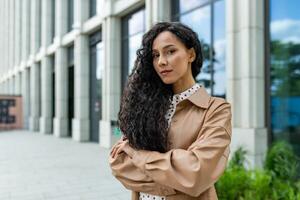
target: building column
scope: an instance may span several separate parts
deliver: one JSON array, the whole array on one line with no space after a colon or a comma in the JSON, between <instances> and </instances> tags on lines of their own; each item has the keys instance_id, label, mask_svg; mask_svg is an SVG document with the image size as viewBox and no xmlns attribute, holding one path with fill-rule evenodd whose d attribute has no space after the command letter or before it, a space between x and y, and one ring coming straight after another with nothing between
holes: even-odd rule
<instances>
[{"instance_id":1,"label":"building column","mask_svg":"<svg viewBox=\"0 0 300 200\"><path fill-rule=\"evenodd\" d=\"M104 61L105 65L104 66L103 87L102 118L100 122L100 146L109 148L118 139L113 135L112 130L114 127L112 124L113 121L117 121L120 102L121 90L120 85L121 87L121 36L120 34L121 22L119 18L108 16L104 21L102 27L103 38L104 48Z\"/></svg>"},{"instance_id":2,"label":"building column","mask_svg":"<svg viewBox=\"0 0 300 200\"><path fill-rule=\"evenodd\" d=\"M40 108L40 66L39 64L35 62L31 67L30 72L30 96L31 111L30 114L30 123L29 123L31 132L32 131L37 131L39 130L39 126Z\"/></svg>"},{"instance_id":3,"label":"building column","mask_svg":"<svg viewBox=\"0 0 300 200\"><path fill-rule=\"evenodd\" d=\"M89 37L85 35L81 35L80 32L84 22L88 19L89 15L89 1L81 0L75 0L75 16L74 24L74 28L78 33L74 43L74 69L75 73L74 80L74 90L75 88L74 97L74 106L75 108L74 119L72 119L72 136L74 140L79 141L89 141L90 137L90 128L89 95L89 85L90 77L89 71L90 67L89 60Z\"/></svg>"},{"instance_id":4,"label":"building column","mask_svg":"<svg viewBox=\"0 0 300 200\"><path fill-rule=\"evenodd\" d=\"M149 30L155 23L165 21L171 21L171 0L162 0L164 1L158 0L146 0L145 13L146 11L146 30Z\"/></svg>"},{"instance_id":5,"label":"building column","mask_svg":"<svg viewBox=\"0 0 300 200\"><path fill-rule=\"evenodd\" d=\"M79 141L89 141L90 135L90 131L89 133L90 128L89 111L89 70L89 40L88 36L81 35L76 37L75 41L74 50L74 65L75 69L74 84L75 91L74 96L75 117L72 121L72 129L73 133L72 135L74 140Z\"/></svg>"},{"instance_id":6,"label":"building column","mask_svg":"<svg viewBox=\"0 0 300 200\"><path fill-rule=\"evenodd\" d=\"M14 95L15 93L16 80L15 76L11 76L9 79L9 93L10 95Z\"/></svg>"},{"instance_id":7,"label":"building column","mask_svg":"<svg viewBox=\"0 0 300 200\"><path fill-rule=\"evenodd\" d=\"M23 110L23 128L28 130L29 128L30 109L30 73L29 74L30 69L29 68L25 68L21 73L22 91Z\"/></svg>"},{"instance_id":8,"label":"building column","mask_svg":"<svg viewBox=\"0 0 300 200\"><path fill-rule=\"evenodd\" d=\"M14 94L17 95L21 95L21 76L19 72L15 75L15 79Z\"/></svg>"},{"instance_id":9,"label":"building column","mask_svg":"<svg viewBox=\"0 0 300 200\"><path fill-rule=\"evenodd\" d=\"M22 40L21 59L21 65L24 66L26 65L30 51L30 45L29 41L30 37L30 1L28 0L23 0L21 1L22 11L22 21L21 36Z\"/></svg>"},{"instance_id":10,"label":"building column","mask_svg":"<svg viewBox=\"0 0 300 200\"><path fill-rule=\"evenodd\" d=\"M16 67L20 65L21 57L21 24L22 20L21 15L21 0L15 0L15 16L14 21L15 19L14 28L15 32L14 37L15 37L14 48L14 57L15 61L14 63L14 67Z\"/></svg>"},{"instance_id":11,"label":"building column","mask_svg":"<svg viewBox=\"0 0 300 200\"><path fill-rule=\"evenodd\" d=\"M53 94L52 96L53 91L52 84L52 69L51 58L47 56L42 57L41 66L41 109L40 128L40 132L43 133L51 133L52 131L52 110L53 102L52 104L53 98L52 100ZM50 44L52 39L51 36L51 28L52 28L51 24L52 22L51 9L49 9L52 5L51 1L45 0L44 0L40 3L42 3L42 39L42 51L46 53L46 49Z\"/></svg>"},{"instance_id":12,"label":"building column","mask_svg":"<svg viewBox=\"0 0 300 200\"><path fill-rule=\"evenodd\" d=\"M14 39L15 32L14 27L15 29L15 24L14 26L15 20L14 16L15 12L15 1L13 0L14 1L10 1L10 5L9 12L10 10L9 21L10 26L9 29L9 40L10 44L9 45L9 68L13 68L15 66L14 59L14 55L15 49L14 51L15 43L15 37Z\"/></svg>"},{"instance_id":13,"label":"building column","mask_svg":"<svg viewBox=\"0 0 300 200\"><path fill-rule=\"evenodd\" d=\"M7 94L5 95L9 94L9 79L6 79L4 83L4 94Z\"/></svg>"},{"instance_id":14,"label":"building column","mask_svg":"<svg viewBox=\"0 0 300 200\"><path fill-rule=\"evenodd\" d=\"M56 19L55 38L54 42L60 46L55 53L55 107L54 130L54 135L57 137L64 137L68 136L68 77L67 54L67 49L61 46L61 41L63 36L67 31L67 1L63 0L57 0L56 3Z\"/></svg>"},{"instance_id":15,"label":"building column","mask_svg":"<svg viewBox=\"0 0 300 200\"><path fill-rule=\"evenodd\" d=\"M248 0L242 1L228 0L226 3L226 21L227 51L226 59L227 81L228 85L226 95L228 101L232 104L233 118L233 133L231 146L233 151L239 146L244 147L248 152L249 167L257 166L261 168L267 148L267 131L265 121L264 69L264 1L258 0Z\"/></svg>"},{"instance_id":16,"label":"building column","mask_svg":"<svg viewBox=\"0 0 300 200\"><path fill-rule=\"evenodd\" d=\"M54 135L58 137L64 137L68 136L68 82L68 77L67 56L67 49L62 47L61 47L56 51L55 56L55 108L54 129Z\"/></svg>"},{"instance_id":17,"label":"building column","mask_svg":"<svg viewBox=\"0 0 300 200\"><path fill-rule=\"evenodd\" d=\"M52 96L53 91L52 84L52 69L51 58L47 56L42 59L41 64L41 107L40 128L40 132L43 133L48 134L52 132L52 110L53 102L52 104L53 98L52 100L53 94Z\"/></svg>"}]
</instances>

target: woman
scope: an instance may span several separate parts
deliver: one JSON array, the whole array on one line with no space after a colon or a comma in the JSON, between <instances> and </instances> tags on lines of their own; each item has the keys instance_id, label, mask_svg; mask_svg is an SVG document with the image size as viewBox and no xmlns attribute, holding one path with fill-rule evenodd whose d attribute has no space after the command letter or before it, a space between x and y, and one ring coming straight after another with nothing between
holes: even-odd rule
<instances>
[{"instance_id":1,"label":"woman","mask_svg":"<svg viewBox=\"0 0 300 200\"><path fill-rule=\"evenodd\" d=\"M230 105L223 99L209 96L203 87L195 83L195 78L200 72L203 60L201 45L196 33L188 27L178 22L163 22L155 25L143 36L142 46L138 51L134 69L128 80L121 103L121 108L119 114L119 124L123 135L122 139L115 144L111 151L110 158L110 163L113 174L126 188L133 191L132 200L144 199L185 200L199 199L203 200L218 199L213 185L224 171L227 161L231 136L231 112Z\"/></svg>"}]
</instances>

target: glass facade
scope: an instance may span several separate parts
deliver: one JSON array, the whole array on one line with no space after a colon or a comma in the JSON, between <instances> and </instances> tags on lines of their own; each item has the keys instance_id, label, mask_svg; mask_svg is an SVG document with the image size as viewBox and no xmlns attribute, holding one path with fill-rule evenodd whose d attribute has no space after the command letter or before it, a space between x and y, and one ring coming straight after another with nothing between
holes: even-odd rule
<instances>
[{"instance_id":1,"label":"glass facade","mask_svg":"<svg viewBox=\"0 0 300 200\"><path fill-rule=\"evenodd\" d=\"M72 30L72 28L74 21L74 0L68 0L68 32Z\"/></svg>"},{"instance_id":2,"label":"glass facade","mask_svg":"<svg viewBox=\"0 0 300 200\"><path fill-rule=\"evenodd\" d=\"M271 131L273 141L280 140L284 140L292 144L296 152L300 155L300 14L298 10L300 6L300 1L296 0L288 0L284 1L270 0L270 62L270 97Z\"/></svg>"},{"instance_id":3,"label":"glass facade","mask_svg":"<svg viewBox=\"0 0 300 200\"><path fill-rule=\"evenodd\" d=\"M196 31L202 44L205 58L201 73L196 78L197 82L203 85L211 95L216 96L225 97L226 93L226 84L225 61L225 49L226 45L225 34L225 5L224 0L211 1L207 0L190 0L192 1L175 0L172 6L172 21L179 21L191 27L195 31Z\"/></svg>"},{"instance_id":4,"label":"glass facade","mask_svg":"<svg viewBox=\"0 0 300 200\"><path fill-rule=\"evenodd\" d=\"M90 17L92 17L100 13L101 7L100 0L90 0Z\"/></svg>"},{"instance_id":5,"label":"glass facade","mask_svg":"<svg viewBox=\"0 0 300 200\"><path fill-rule=\"evenodd\" d=\"M51 35L52 41L54 41L55 35L55 12L56 14L55 10L56 4L56 0L52 0L51 3L52 3L51 8L51 12L52 10L51 15L52 20L51 18L52 21L51 22L52 29L51 27Z\"/></svg>"},{"instance_id":6,"label":"glass facade","mask_svg":"<svg viewBox=\"0 0 300 200\"><path fill-rule=\"evenodd\" d=\"M90 36L90 113L91 141L99 142L99 120L101 120L102 116L102 83L104 71L104 51L103 44L101 36L101 32L96 32Z\"/></svg>"},{"instance_id":7,"label":"glass facade","mask_svg":"<svg viewBox=\"0 0 300 200\"><path fill-rule=\"evenodd\" d=\"M128 15L122 19L122 85L124 86L128 75L130 74L133 68L135 59L136 59L136 52L139 47L140 47L142 39L142 37L145 32L145 9L143 8L138 11Z\"/></svg>"},{"instance_id":8,"label":"glass facade","mask_svg":"<svg viewBox=\"0 0 300 200\"><path fill-rule=\"evenodd\" d=\"M72 120L74 117L74 46L72 46L68 48L68 135L71 136L72 136Z\"/></svg>"}]
</instances>

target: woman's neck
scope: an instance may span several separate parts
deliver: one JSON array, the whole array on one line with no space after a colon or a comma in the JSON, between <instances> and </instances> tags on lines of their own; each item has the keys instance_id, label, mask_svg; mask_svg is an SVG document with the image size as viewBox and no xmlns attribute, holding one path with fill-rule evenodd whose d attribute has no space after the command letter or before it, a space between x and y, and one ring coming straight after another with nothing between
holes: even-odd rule
<instances>
[{"instance_id":1,"label":"woman's neck","mask_svg":"<svg viewBox=\"0 0 300 200\"><path fill-rule=\"evenodd\" d=\"M173 84L173 86L172 86L174 94L178 94L190 88L196 83L194 79L192 79L194 78L190 79L186 81L180 81L180 80Z\"/></svg>"}]
</instances>

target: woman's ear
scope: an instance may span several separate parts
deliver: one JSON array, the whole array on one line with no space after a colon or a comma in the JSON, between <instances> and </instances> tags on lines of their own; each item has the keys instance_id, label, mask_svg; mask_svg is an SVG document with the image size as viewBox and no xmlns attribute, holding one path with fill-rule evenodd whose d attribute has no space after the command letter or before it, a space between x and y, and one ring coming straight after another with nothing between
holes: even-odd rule
<instances>
[{"instance_id":1,"label":"woman's ear","mask_svg":"<svg viewBox=\"0 0 300 200\"><path fill-rule=\"evenodd\" d=\"M189 62L192 63L196 58L196 54L194 48L190 48L188 51L189 57Z\"/></svg>"}]
</instances>

